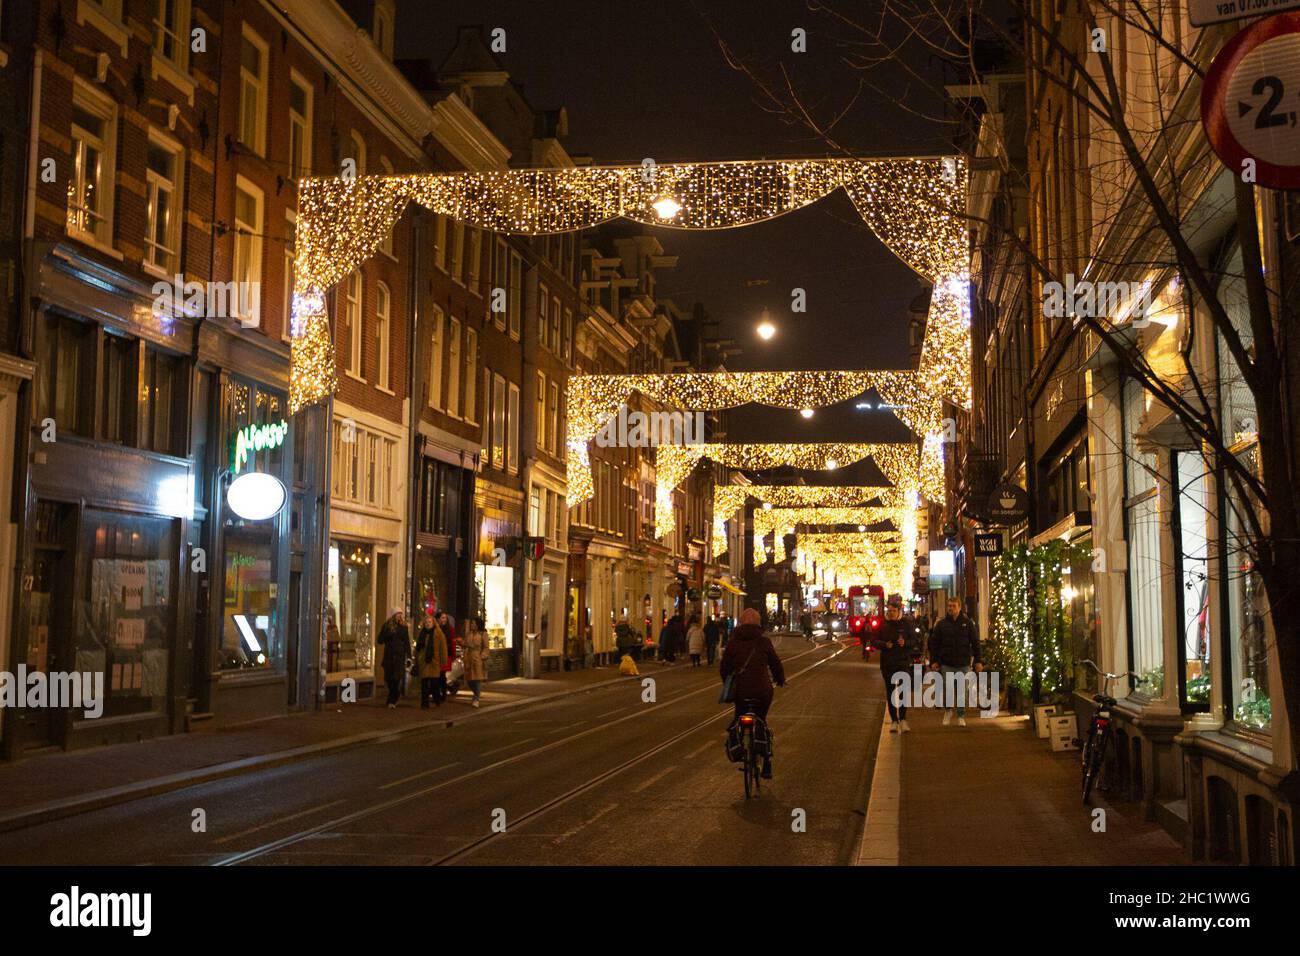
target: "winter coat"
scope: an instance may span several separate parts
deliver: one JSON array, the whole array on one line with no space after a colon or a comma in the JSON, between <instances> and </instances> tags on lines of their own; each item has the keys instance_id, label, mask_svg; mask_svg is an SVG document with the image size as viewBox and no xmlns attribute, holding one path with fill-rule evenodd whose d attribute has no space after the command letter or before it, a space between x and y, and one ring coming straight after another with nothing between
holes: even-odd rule
<instances>
[{"instance_id":1,"label":"winter coat","mask_svg":"<svg viewBox=\"0 0 1300 956\"><path fill-rule=\"evenodd\" d=\"M956 619L945 616L936 623L930 633L929 646L930 662L952 667L966 667L980 660L980 647L975 625L967 615L961 614Z\"/></svg>"},{"instance_id":2,"label":"winter coat","mask_svg":"<svg viewBox=\"0 0 1300 956\"><path fill-rule=\"evenodd\" d=\"M891 674L901 671L910 671L913 665L913 653L907 642L909 635L906 621L885 619L882 623L881 630L877 643L881 648L879 663L882 675L888 680ZM904 645L900 647L897 642L900 637L904 639Z\"/></svg>"},{"instance_id":3,"label":"winter coat","mask_svg":"<svg viewBox=\"0 0 1300 956\"><path fill-rule=\"evenodd\" d=\"M786 682L783 666L770 639L764 635L761 626L745 624L736 627L728 642L720 664L720 673L723 680L735 672L734 686L736 699L770 699L774 680L778 686Z\"/></svg>"},{"instance_id":4,"label":"winter coat","mask_svg":"<svg viewBox=\"0 0 1300 956\"><path fill-rule=\"evenodd\" d=\"M688 644L688 653L693 654L700 654L704 652L705 642L705 632L700 626L696 625L689 629L687 636Z\"/></svg>"},{"instance_id":5,"label":"winter coat","mask_svg":"<svg viewBox=\"0 0 1300 956\"><path fill-rule=\"evenodd\" d=\"M660 647L661 653L675 654L684 644L682 623L676 618L672 618L665 625L660 635Z\"/></svg>"},{"instance_id":6,"label":"winter coat","mask_svg":"<svg viewBox=\"0 0 1300 956\"><path fill-rule=\"evenodd\" d=\"M486 664L488 653L487 635L482 631L474 631L460 641L464 651L464 677L466 681L486 680Z\"/></svg>"},{"instance_id":7,"label":"winter coat","mask_svg":"<svg viewBox=\"0 0 1300 956\"><path fill-rule=\"evenodd\" d=\"M446 638L441 628L436 624L431 628L421 628L416 646L419 674L422 679L438 677L445 667L449 667L449 656Z\"/></svg>"},{"instance_id":8,"label":"winter coat","mask_svg":"<svg viewBox=\"0 0 1300 956\"><path fill-rule=\"evenodd\" d=\"M625 653L637 643L636 639L629 624L625 622L620 622L615 626L616 642L616 646L619 652L620 656Z\"/></svg>"},{"instance_id":9,"label":"winter coat","mask_svg":"<svg viewBox=\"0 0 1300 956\"><path fill-rule=\"evenodd\" d=\"M443 673L448 673L451 669L457 655L458 641L454 625L449 618L448 623L445 627L438 625L445 635L447 650L447 659L441 669Z\"/></svg>"},{"instance_id":10,"label":"winter coat","mask_svg":"<svg viewBox=\"0 0 1300 956\"><path fill-rule=\"evenodd\" d=\"M711 619L704 625L704 633L706 645L714 646L718 644L720 639L721 631L718 621Z\"/></svg>"},{"instance_id":11,"label":"winter coat","mask_svg":"<svg viewBox=\"0 0 1300 956\"><path fill-rule=\"evenodd\" d=\"M382 664L386 681L400 680L406 668L406 663L411 651L410 635L406 625L397 623L395 616L384 624L376 642L384 648Z\"/></svg>"}]
</instances>

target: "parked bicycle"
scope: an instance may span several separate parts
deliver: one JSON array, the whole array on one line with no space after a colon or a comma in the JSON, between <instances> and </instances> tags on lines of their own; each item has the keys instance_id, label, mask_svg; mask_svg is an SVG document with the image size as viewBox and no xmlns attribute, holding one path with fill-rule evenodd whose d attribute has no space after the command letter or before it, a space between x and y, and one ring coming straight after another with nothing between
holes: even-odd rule
<instances>
[{"instance_id":1,"label":"parked bicycle","mask_svg":"<svg viewBox=\"0 0 1300 956\"><path fill-rule=\"evenodd\" d=\"M1142 683L1142 678L1134 672L1110 673L1103 672L1093 661L1085 659L1081 663L1089 665L1103 680L1101 691L1092 698L1098 706L1092 717L1082 749L1082 800L1085 807L1089 804L1091 792L1100 775L1109 741L1113 733L1111 712L1118 702L1110 693L1111 683L1124 677L1133 677L1136 683Z\"/></svg>"}]
</instances>

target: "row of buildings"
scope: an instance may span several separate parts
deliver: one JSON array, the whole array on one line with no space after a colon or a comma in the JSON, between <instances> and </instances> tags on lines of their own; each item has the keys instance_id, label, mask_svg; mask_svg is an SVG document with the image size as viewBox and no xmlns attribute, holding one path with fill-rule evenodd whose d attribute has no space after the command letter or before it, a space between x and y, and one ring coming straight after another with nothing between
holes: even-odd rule
<instances>
[{"instance_id":1,"label":"row of buildings","mask_svg":"<svg viewBox=\"0 0 1300 956\"><path fill-rule=\"evenodd\" d=\"M60 709L0 713L5 754L122 741L318 706L353 678L364 694L376 678L375 636L392 609L483 616L492 646L491 677L542 662L570 666L611 654L617 617L650 635L687 604L734 614L741 573L710 539L713 484L736 476L702 468L676 493L677 530L655 537L653 449L594 449L595 498L571 509L566 499L566 393L572 374L716 367L721 358L703 311L686 312L656 294L656 278L675 261L647 231L622 224L580 235L525 237L492 234L411 207L376 254L329 294L340 386L332 401L291 416L287 407L297 179L308 176L575 166L588 160L565 149L566 113L533 109L474 28L462 29L442 63L394 61L394 0L180 0L164 3L32 0L0 7L0 94L9 105L0 130L0 212L0 660L5 670L103 672L109 700L97 721ZM287 491L287 505L268 521L240 517L226 492L246 472L273 474ZM489 307L491 289L506 289L504 311Z\"/></svg>"},{"instance_id":2,"label":"row of buildings","mask_svg":"<svg viewBox=\"0 0 1300 956\"><path fill-rule=\"evenodd\" d=\"M1249 547L1241 498L1202 439L1143 383L1142 369L1207 413L1231 453L1259 467L1253 399L1198 295L1183 275L1114 128L1097 117L1121 115L1176 210L1179 226L1242 337L1251 339L1233 172L1214 159L1197 118L1200 90L1188 64L1204 69L1235 25L1194 30L1182 4L1163 4L1157 31L1095 11L1096 27L1086 17L1091 4L1031 3L1022 44L985 44L981 74L957 92L969 109L968 146L971 157L973 408L949 457L949 506L932 524L932 545L957 552L956 588L978 609L981 633L998 643L1004 667L1020 662L1024 702L1070 704L1084 727L1100 684L1085 659L1110 672L1135 672L1142 680L1117 682L1116 746L1108 773L1112 800L1130 800L1184 843L1193 859L1260 864L1296 862L1297 765L1283 702L1299 689L1280 681L1275 631ZM1269 290L1279 316L1294 308L1299 220L1290 194L1254 189ZM1124 289L1104 318L1115 330L1107 342L1075 314L1054 315L1046 282L1072 280ZM1028 492L1027 518L1010 528L990 519L989 495L1006 481ZM1119 109L1090 110L1073 57L1107 90L1103 58L1109 58ZM976 557L974 535L996 530L1014 561ZM1098 26L1107 40L1099 53L1094 38Z\"/></svg>"}]
</instances>

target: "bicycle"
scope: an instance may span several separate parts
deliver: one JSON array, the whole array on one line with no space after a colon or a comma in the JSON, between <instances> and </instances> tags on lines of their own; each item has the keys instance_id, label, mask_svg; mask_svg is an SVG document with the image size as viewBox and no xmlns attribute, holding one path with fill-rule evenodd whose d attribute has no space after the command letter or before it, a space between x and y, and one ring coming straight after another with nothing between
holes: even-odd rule
<instances>
[{"instance_id":1,"label":"bicycle","mask_svg":"<svg viewBox=\"0 0 1300 956\"><path fill-rule=\"evenodd\" d=\"M1082 801L1084 806L1089 805L1091 791L1100 775L1108 742L1112 734L1111 711L1118 701L1109 693L1112 681L1125 677L1133 677L1137 683L1142 683L1142 678L1134 672L1110 673L1103 672L1093 661L1086 659L1080 662L1089 665L1103 680L1101 692L1092 698L1099 706L1093 715L1082 751Z\"/></svg>"},{"instance_id":2,"label":"bicycle","mask_svg":"<svg viewBox=\"0 0 1300 956\"><path fill-rule=\"evenodd\" d=\"M747 699L741 702L745 708L733 727L738 736L736 748L739 754L737 761L744 776L744 785L746 798L759 795L761 785L761 760L771 757L771 737L765 723L753 710L754 701Z\"/></svg>"}]
</instances>

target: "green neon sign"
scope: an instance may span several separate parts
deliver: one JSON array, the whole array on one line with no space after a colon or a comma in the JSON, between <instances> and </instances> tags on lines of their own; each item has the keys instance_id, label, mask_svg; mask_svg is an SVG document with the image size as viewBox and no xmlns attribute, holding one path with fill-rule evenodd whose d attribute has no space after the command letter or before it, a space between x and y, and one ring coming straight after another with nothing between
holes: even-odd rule
<instances>
[{"instance_id":1,"label":"green neon sign","mask_svg":"<svg viewBox=\"0 0 1300 956\"><path fill-rule=\"evenodd\" d=\"M232 471L238 474L246 464L250 455L263 450L278 448L284 444L289 424L283 420L278 423L271 423L264 425L249 425L236 432L232 457Z\"/></svg>"}]
</instances>

